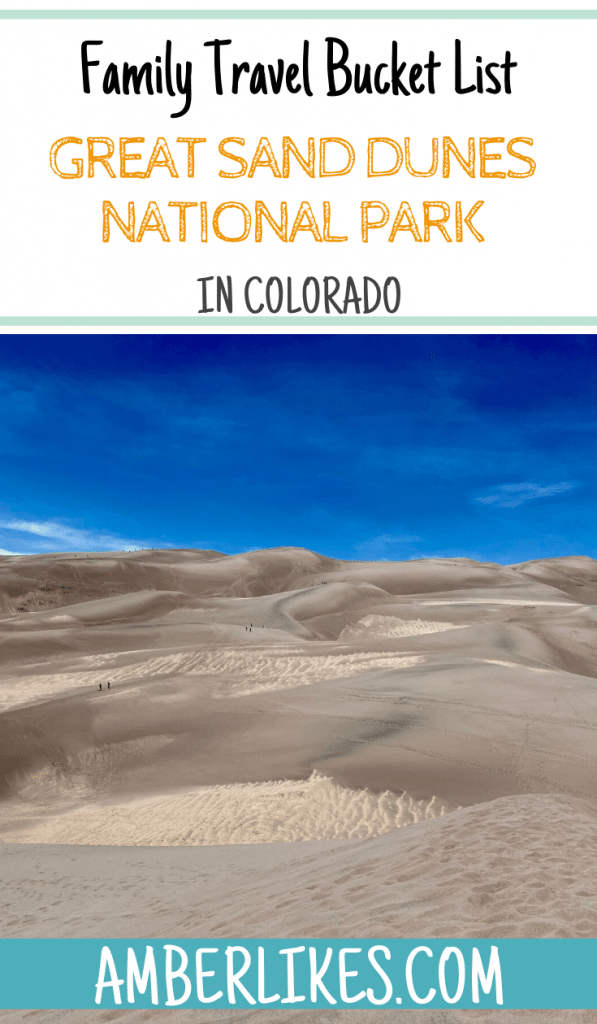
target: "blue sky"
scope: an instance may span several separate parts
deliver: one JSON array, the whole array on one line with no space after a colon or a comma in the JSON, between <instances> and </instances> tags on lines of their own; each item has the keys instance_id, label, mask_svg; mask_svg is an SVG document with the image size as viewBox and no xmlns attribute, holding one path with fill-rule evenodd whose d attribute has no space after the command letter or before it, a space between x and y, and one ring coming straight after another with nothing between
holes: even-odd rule
<instances>
[{"instance_id":1,"label":"blue sky","mask_svg":"<svg viewBox=\"0 0 597 1024\"><path fill-rule=\"evenodd\" d=\"M592 336L238 336L234 337L72 336L4 336L0 341L0 549L6 552L119 549L137 547L203 547L228 553L284 545L304 546L331 556L360 559L466 556L505 563L570 554L597 556L596 434L597 430L597 354Z\"/></svg>"}]
</instances>

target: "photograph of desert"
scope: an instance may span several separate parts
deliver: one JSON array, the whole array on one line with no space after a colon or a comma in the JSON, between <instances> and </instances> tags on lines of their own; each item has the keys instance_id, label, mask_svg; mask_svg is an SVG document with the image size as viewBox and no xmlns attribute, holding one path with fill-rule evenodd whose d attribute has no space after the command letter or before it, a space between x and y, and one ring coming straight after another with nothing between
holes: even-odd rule
<instances>
[{"instance_id":1,"label":"photograph of desert","mask_svg":"<svg viewBox=\"0 0 597 1024\"><path fill-rule=\"evenodd\" d=\"M591 937L597 928L595 843L597 839L597 639L597 561L571 557L504 566L461 559L371 562L339 561L302 549L280 548L229 556L212 551L190 550L4 557L0 563L1 635L2 878L5 936L191 936ZM32 1012L24 1019L58 1020L58 1012ZM201 1010L205 1018L225 1019L226 1013Z\"/></svg>"},{"instance_id":2,"label":"photograph of desert","mask_svg":"<svg viewBox=\"0 0 597 1024\"><path fill-rule=\"evenodd\" d=\"M594 422L595 364L592 338L445 336L354 338L100 338L6 339L0 353L0 452L4 479L0 507L0 900L3 938L480 938L591 938L597 935L597 556ZM175 1009L179 1024L384 1024L469 1024L597 1021L597 1010L433 1009ZM92 1010L0 1009L1 1024L160 1024L173 1018L170 1009L99 1009Z\"/></svg>"}]
</instances>

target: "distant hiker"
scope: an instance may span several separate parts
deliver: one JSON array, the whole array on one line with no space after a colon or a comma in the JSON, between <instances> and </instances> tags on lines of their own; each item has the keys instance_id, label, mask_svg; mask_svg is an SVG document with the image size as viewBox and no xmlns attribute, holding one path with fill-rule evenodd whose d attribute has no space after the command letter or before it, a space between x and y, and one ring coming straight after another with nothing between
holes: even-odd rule
<instances>
[{"instance_id":1,"label":"distant hiker","mask_svg":"<svg viewBox=\"0 0 597 1024\"><path fill-rule=\"evenodd\" d=\"M102 688L102 684L100 682L98 688L101 692Z\"/></svg>"},{"instance_id":2,"label":"distant hiker","mask_svg":"<svg viewBox=\"0 0 597 1024\"><path fill-rule=\"evenodd\" d=\"M108 681L107 686L108 689L110 689L110 681Z\"/></svg>"}]
</instances>

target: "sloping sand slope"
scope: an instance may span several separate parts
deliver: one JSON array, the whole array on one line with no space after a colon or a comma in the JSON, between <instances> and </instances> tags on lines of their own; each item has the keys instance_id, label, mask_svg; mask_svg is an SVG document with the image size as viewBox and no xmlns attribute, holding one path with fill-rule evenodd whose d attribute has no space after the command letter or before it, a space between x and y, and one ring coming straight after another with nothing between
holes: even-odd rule
<instances>
[{"instance_id":1,"label":"sloping sand slope","mask_svg":"<svg viewBox=\"0 0 597 1024\"><path fill-rule=\"evenodd\" d=\"M74 848L9 845L0 846L3 904L8 908L4 935L42 936L60 935L131 937L321 936L402 937L589 937L597 934L597 808L583 801L564 797L529 795L503 798L369 839L181 849L133 848Z\"/></svg>"},{"instance_id":2,"label":"sloping sand slope","mask_svg":"<svg viewBox=\"0 0 597 1024\"><path fill-rule=\"evenodd\" d=\"M5 936L202 937L430 937L590 937L597 931L597 811L591 804L570 798L528 795L504 798L369 840L174 849L112 848L73 847L7 846L0 847L0 895L5 911ZM388 1018L428 1024L493 1021L494 1011L366 1011L302 1012L297 1024L341 1021L369 1024ZM1 1020L54 1021L164 1021L158 1010L110 1012L0 1011ZM177 1021L232 1021L254 1016L253 1024L270 1024L290 1017L269 1011L178 1011ZM596 1011L499 1011L502 1022L549 1021L594 1022Z\"/></svg>"}]
</instances>

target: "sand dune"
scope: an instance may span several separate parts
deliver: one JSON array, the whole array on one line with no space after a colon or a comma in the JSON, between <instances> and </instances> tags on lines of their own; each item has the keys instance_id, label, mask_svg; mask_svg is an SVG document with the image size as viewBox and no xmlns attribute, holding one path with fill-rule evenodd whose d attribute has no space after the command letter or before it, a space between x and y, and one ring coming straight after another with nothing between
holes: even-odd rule
<instances>
[{"instance_id":1,"label":"sand dune","mask_svg":"<svg viewBox=\"0 0 597 1024\"><path fill-rule=\"evenodd\" d=\"M0 890L6 910L5 935L148 937L164 936L217 938L233 936L326 937L585 937L594 936L597 926L595 842L597 838L597 808L586 802L564 797L529 795L503 798L369 839L182 849L102 848L53 846L1 846ZM157 1011L114 1011L103 1019L98 1011L63 1013L2 1011L2 1020L76 1021L164 1019ZM534 1011L500 1011L502 1021L594 1021L595 1011ZM411 1020L430 1024L488 1020L487 1011L421 1010ZM241 1012L203 1011L201 1019L234 1021ZM354 1024L373 1024L378 1014L410 1011L350 1011L360 1013ZM302 1011L313 1023L327 1020L327 1014ZM255 1024L271 1019L261 1010L255 1012ZM193 1021L192 1011L179 1010L180 1019ZM334 1011L333 1021L346 1011Z\"/></svg>"},{"instance_id":2,"label":"sand dune","mask_svg":"<svg viewBox=\"0 0 597 1024\"><path fill-rule=\"evenodd\" d=\"M375 638L396 637L424 635L435 632L442 632L448 629L458 628L454 623L435 621L427 621L419 619L403 620L394 616L368 615L353 624L345 627L342 631L338 639L343 640L360 638L370 640Z\"/></svg>"},{"instance_id":3,"label":"sand dune","mask_svg":"<svg viewBox=\"0 0 597 1024\"><path fill-rule=\"evenodd\" d=\"M228 556L215 552L191 551L142 551L126 553L17 556L0 559L0 592L5 610L16 612L22 607L31 612L147 590L181 592L191 596L250 597L290 592L326 583L351 583L377 587L392 595L412 595L484 587L507 587L510 591L535 583L566 594L572 585L597 586L595 563L590 559L555 559L512 566L479 563L466 559L424 559L408 562L345 562L325 557L303 549L279 548Z\"/></svg>"},{"instance_id":4,"label":"sand dune","mask_svg":"<svg viewBox=\"0 0 597 1024\"><path fill-rule=\"evenodd\" d=\"M0 622L0 748L5 794L16 800L50 769L55 782L53 799L70 801L74 791L107 804L225 784L306 781L315 770L348 789L409 794L416 801L437 799L446 806L466 805L518 792L560 792L583 797L597 796L597 694L592 684L597 658L595 611L544 580L570 579L565 560L535 580L520 567L482 566L467 560L432 560L409 563L338 563L309 552L281 549L235 556L186 552L136 552L129 556L4 559L1 568L45 586L49 579L75 578L90 600L50 609L6 615ZM139 585L132 593L99 597L98 587L114 588L118 582ZM14 814L10 799L2 816L7 823ZM216 575L226 593L212 594ZM572 573L591 572L575 560ZM147 591L147 580L166 589ZM251 596L225 596L231 589ZM436 616L424 614L432 601ZM284 590L292 577L298 588ZM379 587L381 577L394 592Z\"/></svg>"},{"instance_id":5,"label":"sand dune","mask_svg":"<svg viewBox=\"0 0 597 1024\"><path fill-rule=\"evenodd\" d=\"M79 847L74 855L72 847L4 844L0 849L3 894L10 902L5 935L109 935L119 937L177 935L181 937L348 936L375 937L594 937L597 927L595 843L597 839L597 810L592 803L565 797L527 795L497 799L368 839L185 848Z\"/></svg>"},{"instance_id":6,"label":"sand dune","mask_svg":"<svg viewBox=\"0 0 597 1024\"><path fill-rule=\"evenodd\" d=\"M417 801L405 793L398 796L389 792L374 794L367 790L342 787L315 771L307 781L287 781L204 787L182 794L171 794L118 804L82 806L67 810L58 802L53 814L34 814L42 791L48 800L61 788L55 771L48 770L34 776L19 788L23 803L14 809L14 820L5 822L4 841L85 845L132 846L205 846L338 839L367 838L440 816L453 809L434 798Z\"/></svg>"},{"instance_id":7,"label":"sand dune","mask_svg":"<svg viewBox=\"0 0 597 1024\"><path fill-rule=\"evenodd\" d=\"M391 652L369 652L323 654L310 656L301 650L286 653L275 650L241 651L223 648L211 650L195 649L173 652L149 658L146 651L130 653L139 657L120 666L113 655L92 656L83 660L103 664L103 668L81 665L77 670L49 675L22 675L11 689L6 687L0 698L0 709L31 703L33 699L84 689L95 689L109 681L116 687L120 683L147 677L204 676L214 680L214 692L221 697L269 691L313 684L318 681L389 668L408 667L425 661L422 655L401 656ZM225 684L218 686L219 679L225 679Z\"/></svg>"},{"instance_id":8,"label":"sand dune","mask_svg":"<svg viewBox=\"0 0 597 1024\"><path fill-rule=\"evenodd\" d=\"M299 549L283 548L228 556L215 552L173 551L0 558L0 848L6 935L193 935L534 936L596 935L597 742L597 562L568 557L501 567L453 558L394 563L342 562ZM492 1021L491 1011L376 1011L372 1021L396 1012L419 1023ZM68 1013L0 1011L0 1019L51 1022L70 1018ZM89 1020L160 1020L153 1011L93 1012ZM589 1022L594 1011L536 1012L532 1020ZM334 1011L333 1019L365 1024L366 1011ZM323 1024L330 1015L300 1011L302 1024ZM202 1011L203 1021L239 1020L225 1011ZM501 1012L503 1021L527 1021L531 1012ZM257 1011L263 1024L271 1011Z\"/></svg>"}]
</instances>

